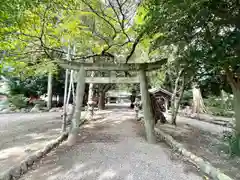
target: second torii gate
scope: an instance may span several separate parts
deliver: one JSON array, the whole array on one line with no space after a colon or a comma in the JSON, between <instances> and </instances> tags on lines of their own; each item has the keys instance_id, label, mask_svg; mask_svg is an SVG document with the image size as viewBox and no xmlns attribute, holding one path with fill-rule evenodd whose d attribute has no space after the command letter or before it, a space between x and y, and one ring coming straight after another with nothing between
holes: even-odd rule
<instances>
[{"instance_id":1,"label":"second torii gate","mask_svg":"<svg viewBox=\"0 0 240 180\"><path fill-rule=\"evenodd\" d=\"M83 100L83 96L85 87L85 83L140 83L141 98L143 107L144 118L144 122L146 134L147 141L150 143L155 143L156 139L154 129L154 124L155 126L154 120L153 113L151 109L151 103L150 96L148 90L148 83L146 73L148 71L159 69L166 61L166 59L162 59L162 60L154 62L146 63L127 63L129 64L123 63L118 64L106 63L92 63L76 62L64 61L59 63L63 68L70 69L78 71L77 80L76 106L76 110L75 114L81 116L81 107ZM112 77L114 76L108 77L86 77L86 71L138 71L138 77ZM75 135L78 130L78 124L79 124L78 120L73 120L72 125L73 127L69 135L71 139L71 134Z\"/></svg>"}]
</instances>

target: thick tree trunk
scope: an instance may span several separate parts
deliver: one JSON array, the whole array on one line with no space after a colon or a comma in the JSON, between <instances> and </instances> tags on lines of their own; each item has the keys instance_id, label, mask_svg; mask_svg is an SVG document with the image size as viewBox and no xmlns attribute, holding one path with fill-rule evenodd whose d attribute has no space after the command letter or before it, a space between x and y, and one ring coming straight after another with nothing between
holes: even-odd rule
<instances>
[{"instance_id":1,"label":"thick tree trunk","mask_svg":"<svg viewBox=\"0 0 240 180\"><path fill-rule=\"evenodd\" d=\"M200 88L198 87L196 83L193 83L192 87L193 99L192 109L192 113L198 113L196 114L203 113L207 112L206 108L204 104Z\"/></svg>"},{"instance_id":2,"label":"thick tree trunk","mask_svg":"<svg viewBox=\"0 0 240 180\"><path fill-rule=\"evenodd\" d=\"M84 66L81 66L77 76L77 82L76 99L76 105L75 109L74 118L72 120L72 125L69 133L68 140L68 145L70 146L74 144L75 144L78 135L79 123L81 116L82 107L84 95L85 89L85 73Z\"/></svg>"},{"instance_id":3,"label":"thick tree trunk","mask_svg":"<svg viewBox=\"0 0 240 180\"><path fill-rule=\"evenodd\" d=\"M235 88L233 92L234 92L234 103L235 119L235 129L237 141L238 146L238 150L237 150L239 153L240 149L240 82L239 82L237 87Z\"/></svg>"},{"instance_id":4,"label":"thick tree trunk","mask_svg":"<svg viewBox=\"0 0 240 180\"><path fill-rule=\"evenodd\" d=\"M53 79L52 74L50 71L48 74L48 87L47 98L48 96L47 104L47 108L50 109L52 108L52 85L53 87L52 81Z\"/></svg>"},{"instance_id":5,"label":"thick tree trunk","mask_svg":"<svg viewBox=\"0 0 240 180\"><path fill-rule=\"evenodd\" d=\"M239 87L233 87L234 100L234 104L235 118L235 129L239 137L240 137L240 82L238 86Z\"/></svg>"},{"instance_id":6,"label":"thick tree trunk","mask_svg":"<svg viewBox=\"0 0 240 180\"><path fill-rule=\"evenodd\" d=\"M64 94L64 98L63 113L63 118L62 127L62 131L65 132L66 130L67 124L66 126L67 111L67 97L68 83L68 79L69 71L70 70L66 69L65 76L65 81Z\"/></svg>"},{"instance_id":7,"label":"thick tree trunk","mask_svg":"<svg viewBox=\"0 0 240 180\"><path fill-rule=\"evenodd\" d=\"M235 76L233 72L228 69L226 69L227 80L231 86L233 92L234 98L234 103L235 121L235 134L237 139L238 147L238 152L240 149L240 78L239 76Z\"/></svg>"},{"instance_id":8,"label":"thick tree trunk","mask_svg":"<svg viewBox=\"0 0 240 180\"><path fill-rule=\"evenodd\" d=\"M98 107L99 110L104 110L105 108L105 92L101 91L99 93Z\"/></svg>"},{"instance_id":9,"label":"thick tree trunk","mask_svg":"<svg viewBox=\"0 0 240 180\"><path fill-rule=\"evenodd\" d=\"M146 73L144 70L140 70L139 73L140 85L141 97L143 109L144 117L144 122L146 134L147 141L150 143L156 143L156 138L154 129L154 125L155 125L153 113L151 108L151 104L150 95L148 91L148 85Z\"/></svg>"},{"instance_id":10,"label":"thick tree trunk","mask_svg":"<svg viewBox=\"0 0 240 180\"><path fill-rule=\"evenodd\" d=\"M180 105L181 99L182 99L185 87L185 78L183 77L182 83L180 89L179 96L177 99L176 96L173 104L174 106L174 111L172 115L172 124L175 125L176 125L176 121L178 112Z\"/></svg>"}]
</instances>

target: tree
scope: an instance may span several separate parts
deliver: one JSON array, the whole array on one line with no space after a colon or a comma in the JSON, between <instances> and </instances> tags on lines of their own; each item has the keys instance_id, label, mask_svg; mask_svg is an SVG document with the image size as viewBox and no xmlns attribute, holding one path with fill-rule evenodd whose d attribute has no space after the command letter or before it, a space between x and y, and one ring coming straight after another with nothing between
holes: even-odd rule
<instances>
[{"instance_id":1,"label":"tree","mask_svg":"<svg viewBox=\"0 0 240 180\"><path fill-rule=\"evenodd\" d=\"M36 64L41 64L45 66L49 64L55 65L66 61L66 47L76 47L76 52L70 52L71 61L91 62L92 58L99 57L99 61L105 62L109 59L114 63L125 62L127 63L133 60L137 47L146 37L147 32L144 28L138 29L143 20L140 8L135 19L134 18L138 4L131 0L116 0L112 1L108 0L103 2L98 0L82 0L64 1L60 0L50 1L41 2L37 1L32 4L24 6L21 10L21 16L12 18L10 28L8 23L4 21L2 25L4 31L1 35L0 49L5 52L2 62L4 66L8 65L15 68L23 63L27 67ZM79 120L79 111L78 109L80 102L79 100L76 104L76 109L73 129L78 127L75 126ZM76 91L76 96L82 94ZM77 134L73 133L74 137ZM19 4L13 4L17 6Z\"/></svg>"},{"instance_id":2,"label":"tree","mask_svg":"<svg viewBox=\"0 0 240 180\"><path fill-rule=\"evenodd\" d=\"M198 113L196 114L202 113L206 113L207 111L203 101L202 95L201 91L199 87L196 83L193 83L192 86L193 101L192 108L192 113Z\"/></svg>"},{"instance_id":3,"label":"tree","mask_svg":"<svg viewBox=\"0 0 240 180\"><path fill-rule=\"evenodd\" d=\"M182 2L174 1L159 1L153 0L147 3L149 10L149 15L148 17L149 25L154 33L159 32L164 32L165 36L164 40L176 44L186 44L191 58L189 62L190 66L196 59L205 72L201 71L203 74L210 70L226 76L231 87L234 95L235 108L236 128L237 135L239 136L240 132L240 114L238 110L240 106L240 90L239 57L240 32L239 27L239 3L233 3L233 1L216 0L200 1L186 1Z\"/></svg>"},{"instance_id":4,"label":"tree","mask_svg":"<svg viewBox=\"0 0 240 180\"><path fill-rule=\"evenodd\" d=\"M9 84L10 86L10 94L13 95L22 94L26 97L35 96L39 96L46 93L47 89L47 80L46 76L41 76L37 77L30 77L25 79L21 79L16 77L10 78Z\"/></svg>"}]
</instances>

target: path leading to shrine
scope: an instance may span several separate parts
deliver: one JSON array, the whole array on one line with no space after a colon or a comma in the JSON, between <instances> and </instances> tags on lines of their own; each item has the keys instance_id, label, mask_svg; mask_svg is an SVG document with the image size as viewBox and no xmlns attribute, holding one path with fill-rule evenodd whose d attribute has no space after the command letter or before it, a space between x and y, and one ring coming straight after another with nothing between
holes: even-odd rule
<instances>
[{"instance_id":1,"label":"path leading to shrine","mask_svg":"<svg viewBox=\"0 0 240 180\"><path fill-rule=\"evenodd\" d=\"M77 180L81 179L88 180L99 180L112 179L116 180L120 179L131 180L133 179L144 180L148 179L155 180L163 179L161 180L187 180L191 179L198 180L202 180L202 178L191 164L186 164L180 159L175 157L164 143L160 143L153 145L146 142L144 138L144 133L142 125L134 120L134 112L126 107L113 107L100 113L98 119L83 126L80 131L78 141L76 145L72 147L68 147L64 144L51 153L46 157L42 159L40 163L31 171L21 178L24 180L30 180L34 179L43 180Z\"/></svg>"}]
</instances>

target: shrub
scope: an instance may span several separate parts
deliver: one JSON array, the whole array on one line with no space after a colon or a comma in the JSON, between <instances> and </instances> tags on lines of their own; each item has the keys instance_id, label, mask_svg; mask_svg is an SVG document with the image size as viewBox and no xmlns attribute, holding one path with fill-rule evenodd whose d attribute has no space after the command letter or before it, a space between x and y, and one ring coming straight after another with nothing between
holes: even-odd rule
<instances>
[{"instance_id":1,"label":"shrub","mask_svg":"<svg viewBox=\"0 0 240 180\"><path fill-rule=\"evenodd\" d=\"M213 107L223 109L229 111L233 110L233 99L230 97L225 100L224 101L223 103L222 99L216 96L212 96L207 99L204 99L204 102L207 107Z\"/></svg>"},{"instance_id":2,"label":"shrub","mask_svg":"<svg viewBox=\"0 0 240 180\"><path fill-rule=\"evenodd\" d=\"M16 94L18 95L14 95L10 97L9 98L9 103L17 108L26 108L28 104L28 100L30 99L26 98L23 94Z\"/></svg>"},{"instance_id":3,"label":"shrub","mask_svg":"<svg viewBox=\"0 0 240 180\"><path fill-rule=\"evenodd\" d=\"M187 90L189 91L184 91L184 92L181 102L180 102L182 106L191 106L193 97L192 94L192 90Z\"/></svg>"},{"instance_id":4,"label":"shrub","mask_svg":"<svg viewBox=\"0 0 240 180\"><path fill-rule=\"evenodd\" d=\"M224 102L223 103L222 99L216 96L212 96L207 99L204 99L205 106L207 107L208 111L210 111L212 115L218 116L233 117L234 114L232 110L233 109L232 100L233 102L232 98L228 97L228 98L224 100Z\"/></svg>"},{"instance_id":5,"label":"shrub","mask_svg":"<svg viewBox=\"0 0 240 180\"><path fill-rule=\"evenodd\" d=\"M211 113L212 115L217 116L232 117L234 116L234 112L232 111L230 111L223 109L215 107L208 107L208 109Z\"/></svg>"},{"instance_id":6,"label":"shrub","mask_svg":"<svg viewBox=\"0 0 240 180\"><path fill-rule=\"evenodd\" d=\"M224 141L227 141L229 148L229 154L232 156L236 156L234 155L240 156L240 135L238 135L235 133L227 131L224 131L223 134Z\"/></svg>"}]
</instances>

